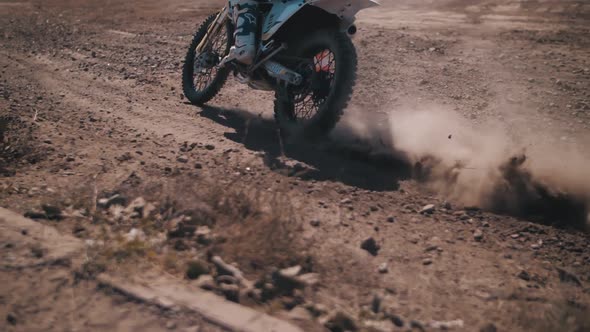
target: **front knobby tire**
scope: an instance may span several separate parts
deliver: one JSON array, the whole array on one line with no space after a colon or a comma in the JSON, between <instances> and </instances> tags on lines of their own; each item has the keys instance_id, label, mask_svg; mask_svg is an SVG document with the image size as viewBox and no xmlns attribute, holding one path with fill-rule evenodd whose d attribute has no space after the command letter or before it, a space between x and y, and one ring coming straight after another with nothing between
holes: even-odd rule
<instances>
[{"instance_id":1,"label":"front knobby tire","mask_svg":"<svg viewBox=\"0 0 590 332\"><path fill-rule=\"evenodd\" d=\"M345 33L332 30L319 30L308 38L304 38L299 42L289 46L294 53L288 55L300 58L313 58L316 51L326 49L332 51L335 62L335 69L329 94L323 103L317 107L315 114L305 119L298 117L297 112L299 107L293 95L293 91L288 89L280 89L276 91L274 108L276 120L281 130L282 135L291 140L298 140L303 139L312 140L320 138L328 134L335 126L340 119L351 98L356 79L357 65L357 56L355 48L349 36Z\"/></svg>"},{"instance_id":2,"label":"front knobby tire","mask_svg":"<svg viewBox=\"0 0 590 332\"><path fill-rule=\"evenodd\" d=\"M215 19L217 15L212 15L203 22L195 34L185 58L182 80L183 90L185 96L193 105L202 105L206 103L216 96L226 81L230 73L230 68L216 66L212 68L195 73L195 63L197 56L196 49L205 36L209 27ZM220 60L228 54L232 43L232 34L229 22L225 28L220 31L218 36L213 36L212 43L211 49L218 54Z\"/></svg>"}]
</instances>

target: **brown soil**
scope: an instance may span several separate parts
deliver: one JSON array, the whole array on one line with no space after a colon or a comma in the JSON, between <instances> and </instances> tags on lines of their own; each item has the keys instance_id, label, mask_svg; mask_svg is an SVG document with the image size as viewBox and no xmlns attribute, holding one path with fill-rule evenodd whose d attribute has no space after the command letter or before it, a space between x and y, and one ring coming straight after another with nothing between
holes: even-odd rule
<instances>
[{"instance_id":1,"label":"brown soil","mask_svg":"<svg viewBox=\"0 0 590 332\"><path fill-rule=\"evenodd\" d=\"M358 23L359 78L350 108L330 139L314 145L281 146L272 117L272 94L253 91L231 80L207 108L192 107L180 94L180 73L184 54L197 24L223 6L223 1L192 1L0 0L0 206L24 213L48 204L88 212L84 215L39 221L89 241L108 241L97 263L101 269L129 269L148 262L182 278L186 261L196 257L208 259L215 253L237 263L251 280L262 280L276 269L298 264L321 277L314 291L245 304L280 316L297 299L349 312L362 329L378 323L390 331L392 316L432 331L436 322L463 321L452 330L476 331L492 324L500 331L584 331L590 328L586 313L590 305L590 249L588 232L590 111L590 9L584 1L383 1L382 7L361 13ZM90 272L77 282L80 272L57 266L11 271L0 267L0 331L54 330L164 330L171 320L180 328L200 325L205 331L216 329L183 313L170 313L97 288ZM217 240L207 245L169 239L157 249L126 247L127 253L109 247L133 228L143 228L148 237L161 234L169 221L202 205L210 206L214 221L208 224ZM157 205L162 220L116 222L95 201L118 192L131 199L140 196ZM370 255L360 244L372 236L381 249ZM382 310L372 311L375 295L382 299ZM419 213L428 204L434 204L433 213ZM377 272L382 263L388 264L388 273Z\"/></svg>"}]
</instances>

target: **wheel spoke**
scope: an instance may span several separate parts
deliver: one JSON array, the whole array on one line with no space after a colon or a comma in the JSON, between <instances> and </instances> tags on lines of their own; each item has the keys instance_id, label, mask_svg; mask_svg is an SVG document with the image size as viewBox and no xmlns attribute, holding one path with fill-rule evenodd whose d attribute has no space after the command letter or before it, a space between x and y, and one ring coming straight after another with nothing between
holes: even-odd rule
<instances>
[{"instance_id":1,"label":"wheel spoke","mask_svg":"<svg viewBox=\"0 0 590 332\"><path fill-rule=\"evenodd\" d=\"M213 82L217 75L219 71L219 65L216 65L210 68L203 68L193 73L193 79L194 87L196 91L203 91ZM212 36L212 42L209 50L206 50L207 54L213 54L217 56L217 62L221 61L221 57L225 56L229 50L228 43L228 38L227 33L225 29L221 29L216 35ZM195 57L195 61L198 61L201 54L197 54Z\"/></svg>"},{"instance_id":2,"label":"wheel spoke","mask_svg":"<svg viewBox=\"0 0 590 332\"><path fill-rule=\"evenodd\" d=\"M334 83L336 68L336 60L333 52L327 48L313 55L312 61L306 66L311 66L311 78L304 90L293 94L294 111L293 115L297 121L305 121L310 119L317 114L328 98Z\"/></svg>"}]
</instances>

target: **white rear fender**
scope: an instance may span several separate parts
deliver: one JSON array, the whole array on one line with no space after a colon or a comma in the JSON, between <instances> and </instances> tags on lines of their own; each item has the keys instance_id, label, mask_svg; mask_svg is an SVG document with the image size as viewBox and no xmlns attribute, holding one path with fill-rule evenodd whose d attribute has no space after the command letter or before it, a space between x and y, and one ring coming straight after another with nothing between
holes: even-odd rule
<instances>
[{"instance_id":1,"label":"white rear fender","mask_svg":"<svg viewBox=\"0 0 590 332\"><path fill-rule=\"evenodd\" d=\"M270 12L264 20L262 40L268 40L296 13L306 6L312 6L320 8L328 13L336 15L342 22L341 27L345 30L354 22L356 14L361 10L379 5L378 1L372 0L291 0L289 1L275 1Z\"/></svg>"},{"instance_id":2,"label":"white rear fender","mask_svg":"<svg viewBox=\"0 0 590 332\"><path fill-rule=\"evenodd\" d=\"M372 0L310 0L309 4L323 9L328 12L336 15L342 19L348 22L353 22L356 14L361 10L379 5L378 1Z\"/></svg>"}]
</instances>

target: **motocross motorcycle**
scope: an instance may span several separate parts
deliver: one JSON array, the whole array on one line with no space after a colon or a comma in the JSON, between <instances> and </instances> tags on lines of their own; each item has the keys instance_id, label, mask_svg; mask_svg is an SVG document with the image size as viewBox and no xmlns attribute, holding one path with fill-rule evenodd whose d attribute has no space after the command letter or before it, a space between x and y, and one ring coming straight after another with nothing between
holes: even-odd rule
<instances>
[{"instance_id":1,"label":"motocross motorcycle","mask_svg":"<svg viewBox=\"0 0 590 332\"><path fill-rule=\"evenodd\" d=\"M229 0L229 4L218 13L207 18L197 31L187 53L183 70L183 91L188 100L195 105L202 105L211 100L220 90L232 72L238 81L258 90L275 91L274 109L275 119L283 135L296 137L313 138L322 136L330 132L339 120L351 97L356 77L357 55L350 36L356 33L355 16L360 10L379 5L375 0L303 0L259 1L259 30L257 36L258 50L253 64L245 65L232 61L225 64L223 60L228 55L233 44L235 22L232 18L236 0Z\"/></svg>"}]
</instances>

